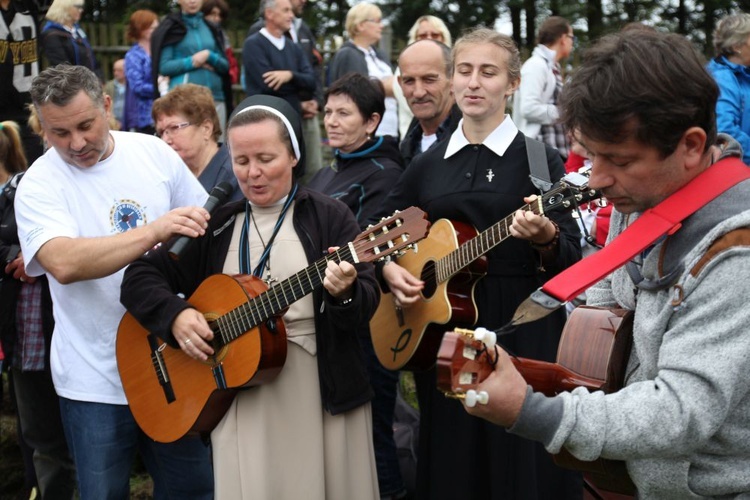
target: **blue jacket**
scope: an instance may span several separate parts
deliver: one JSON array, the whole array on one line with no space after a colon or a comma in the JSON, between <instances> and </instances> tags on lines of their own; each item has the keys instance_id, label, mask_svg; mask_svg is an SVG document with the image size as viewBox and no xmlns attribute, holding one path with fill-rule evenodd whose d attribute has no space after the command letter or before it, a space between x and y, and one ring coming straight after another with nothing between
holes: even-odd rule
<instances>
[{"instance_id":1,"label":"blue jacket","mask_svg":"<svg viewBox=\"0 0 750 500\"><path fill-rule=\"evenodd\" d=\"M143 128L154 124L151 112L154 94L154 89L151 72L152 66L151 56L138 44L134 44L125 56L125 66L127 86L124 116L122 127L124 131L133 128Z\"/></svg>"},{"instance_id":2,"label":"blue jacket","mask_svg":"<svg viewBox=\"0 0 750 500\"><path fill-rule=\"evenodd\" d=\"M744 163L750 164L750 68L733 63L721 55L708 62L707 68L717 82L720 90L720 94L716 107L718 133L728 133L742 145Z\"/></svg>"}]
</instances>

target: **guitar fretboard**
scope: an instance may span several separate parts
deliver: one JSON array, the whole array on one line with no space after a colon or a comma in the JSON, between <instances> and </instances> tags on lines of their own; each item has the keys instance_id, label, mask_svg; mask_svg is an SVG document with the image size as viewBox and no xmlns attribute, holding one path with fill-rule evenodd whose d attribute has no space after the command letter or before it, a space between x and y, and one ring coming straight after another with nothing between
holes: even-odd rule
<instances>
[{"instance_id":1,"label":"guitar fretboard","mask_svg":"<svg viewBox=\"0 0 750 500\"><path fill-rule=\"evenodd\" d=\"M216 347L221 347L238 338L246 332L259 325L311 292L323 283L326 268L329 261L340 263L344 261L354 264L355 260L349 244L321 259L248 301L223 315L216 320L218 336L215 341Z\"/></svg>"},{"instance_id":2,"label":"guitar fretboard","mask_svg":"<svg viewBox=\"0 0 750 500\"><path fill-rule=\"evenodd\" d=\"M506 217L463 244L458 248L437 261L435 265L437 282L441 283L449 279L458 272L489 251L510 236L510 229L515 213ZM544 213L542 205L543 198L539 196L535 202L523 206L519 210L528 211L540 215Z\"/></svg>"}]
</instances>

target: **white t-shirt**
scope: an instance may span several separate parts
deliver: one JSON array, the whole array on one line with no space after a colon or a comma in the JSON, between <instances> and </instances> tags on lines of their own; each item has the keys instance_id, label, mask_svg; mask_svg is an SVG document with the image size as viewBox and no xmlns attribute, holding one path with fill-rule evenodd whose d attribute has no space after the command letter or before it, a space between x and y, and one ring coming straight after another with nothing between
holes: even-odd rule
<instances>
[{"instance_id":1,"label":"white t-shirt","mask_svg":"<svg viewBox=\"0 0 750 500\"><path fill-rule=\"evenodd\" d=\"M421 139L421 151L424 152L428 150L437 140L437 134L435 133L436 134L427 135L423 135Z\"/></svg>"},{"instance_id":2,"label":"white t-shirt","mask_svg":"<svg viewBox=\"0 0 750 500\"><path fill-rule=\"evenodd\" d=\"M209 195L175 152L160 139L143 134L124 132L111 132L115 145L110 157L89 168L80 168L66 164L54 149L49 150L33 164L19 185L15 201L15 206L19 235L28 275L37 276L47 272L34 257L42 245L56 237L78 238L107 236L149 223L174 208L191 205L202 206ZM55 322L51 351L51 365L54 384L58 395L74 400L114 404L127 404L117 369L115 347L117 328L125 310L118 300L124 269L107 277L62 285L48 273Z\"/></svg>"}]
</instances>

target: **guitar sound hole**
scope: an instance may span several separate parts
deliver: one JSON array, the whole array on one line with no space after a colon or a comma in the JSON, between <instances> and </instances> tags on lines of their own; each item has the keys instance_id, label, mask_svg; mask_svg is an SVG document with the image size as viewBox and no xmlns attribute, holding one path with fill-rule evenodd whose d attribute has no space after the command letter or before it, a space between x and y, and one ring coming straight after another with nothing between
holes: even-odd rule
<instances>
[{"instance_id":1,"label":"guitar sound hole","mask_svg":"<svg viewBox=\"0 0 750 500\"><path fill-rule=\"evenodd\" d=\"M434 261L428 261L422 269L422 273L420 278L425 284L422 293L423 296L427 299L431 298L434 294L437 288L437 284Z\"/></svg>"}]
</instances>

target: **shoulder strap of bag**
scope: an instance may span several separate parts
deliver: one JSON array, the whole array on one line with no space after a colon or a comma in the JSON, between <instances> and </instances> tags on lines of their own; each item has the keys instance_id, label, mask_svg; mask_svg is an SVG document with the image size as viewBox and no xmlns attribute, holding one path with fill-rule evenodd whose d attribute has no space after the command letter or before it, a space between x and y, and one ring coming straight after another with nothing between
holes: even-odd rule
<instances>
[{"instance_id":1,"label":"shoulder strap of bag","mask_svg":"<svg viewBox=\"0 0 750 500\"><path fill-rule=\"evenodd\" d=\"M535 187L542 192L548 191L553 185L550 174L546 154L546 149L543 143L525 135L525 140L530 173L530 178Z\"/></svg>"}]
</instances>

